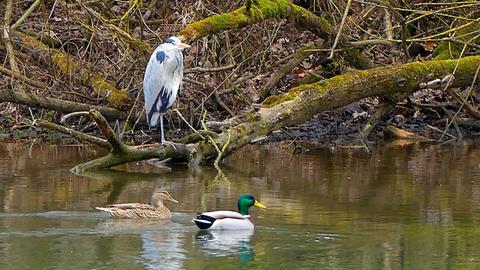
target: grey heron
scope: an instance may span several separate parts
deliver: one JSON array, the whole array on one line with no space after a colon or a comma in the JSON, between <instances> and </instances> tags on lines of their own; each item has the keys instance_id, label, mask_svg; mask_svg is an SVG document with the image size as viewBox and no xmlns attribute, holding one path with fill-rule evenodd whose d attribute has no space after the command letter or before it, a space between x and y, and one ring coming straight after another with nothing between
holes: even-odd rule
<instances>
[{"instance_id":1,"label":"grey heron","mask_svg":"<svg viewBox=\"0 0 480 270\"><path fill-rule=\"evenodd\" d=\"M146 69L143 82L144 100L147 121L150 129L160 125L161 135L161 143L165 145L166 141L164 136L163 119L164 112L172 106L176 99L183 76L183 59L182 50L191 46L183 43L179 38L172 36L167 39L166 42L160 45L155 49L150 58Z\"/></svg>"}]
</instances>

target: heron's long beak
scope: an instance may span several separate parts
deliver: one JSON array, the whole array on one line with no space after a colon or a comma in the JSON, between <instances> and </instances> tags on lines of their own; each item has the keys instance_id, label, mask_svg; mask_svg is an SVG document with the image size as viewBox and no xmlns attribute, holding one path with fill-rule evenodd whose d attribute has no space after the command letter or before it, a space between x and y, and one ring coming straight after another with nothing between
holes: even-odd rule
<instances>
[{"instance_id":1,"label":"heron's long beak","mask_svg":"<svg viewBox=\"0 0 480 270\"><path fill-rule=\"evenodd\" d=\"M177 45L178 48L183 49L190 48L191 46L191 45L183 43L181 43Z\"/></svg>"},{"instance_id":2,"label":"heron's long beak","mask_svg":"<svg viewBox=\"0 0 480 270\"><path fill-rule=\"evenodd\" d=\"M175 203L180 203L178 201L172 198L168 199L168 200Z\"/></svg>"},{"instance_id":3,"label":"heron's long beak","mask_svg":"<svg viewBox=\"0 0 480 270\"><path fill-rule=\"evenodd\" d=\"M255 200L254 206L261 208L266 208L268 207L264 205L258 201Z\"/></svg>"}]
</instances>

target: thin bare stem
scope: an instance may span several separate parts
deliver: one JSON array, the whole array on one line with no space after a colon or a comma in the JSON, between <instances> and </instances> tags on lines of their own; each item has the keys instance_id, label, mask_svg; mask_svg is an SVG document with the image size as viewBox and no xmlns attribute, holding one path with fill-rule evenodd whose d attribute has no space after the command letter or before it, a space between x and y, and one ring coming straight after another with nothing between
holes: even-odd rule
<instances>
[{"instance_id":1,"label":"thin bare stem","mask_svg":"<svg viewBox=\"0 0 480 270\"><path fill-rule=\"evenodd\" d=\"M346 18L350 9L351 4L352 0L348 0L346 5L342 19L336 36L330 52L329 59L333 58L335 49L339 41L340 37L342 33L343 27L345 23Z\"/></svg>"}]
</instances>

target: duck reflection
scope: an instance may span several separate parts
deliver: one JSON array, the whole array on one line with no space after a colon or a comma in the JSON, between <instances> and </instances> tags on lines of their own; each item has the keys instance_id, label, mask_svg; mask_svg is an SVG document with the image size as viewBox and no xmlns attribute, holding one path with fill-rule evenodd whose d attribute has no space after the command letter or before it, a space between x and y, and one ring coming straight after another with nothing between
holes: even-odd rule
<instances>
[{"instance_id":1,"label":"duck reflection","mask_svg":"<svg viewBox=\"0 0 480 270\"><path fill-rule=\"evenodd\" d=\"M184 237L183 232L169 232L154 230L142 232L140 236L142 240L142 251L141 255L145 261L145 269L150 269L155 270L160 269L164 270L177 269L183 269L184 260L186 260L185 251L182 245Z\"/></svg>"},{"instance_id":2,"label":"duck reflection","mask_svg":"<svg viewBox=\"0 0 480 270\"><path fill-rule=\"evenodd\" d=\"M144 264L144 268L154 270L160 269L164 270L183 269L183 265L186 258L183 244L185 231L182 231L182 226L170 220L156 220L152 219L148 220L134 219L107 219L97 225L98 232L108 235L116 235L120 240L122 235L129 236L138 236L139 240L140 255ZM130 242L131 245L136 247L137 243Z\"/></svg>"},{"instance_id":3,"label":"duck reflection","mask_svg":"<svg viewBox=\"0 0 480 270\"><path fill-rule=\"evenodd\" d=\"M196 240L201 249L209 256L225 256L238 255L241 263L247 263L254 260L255 254L250 242L255 230L228 230L208 231L200 230L196 235Z\"/></svg>"}]
</instances>

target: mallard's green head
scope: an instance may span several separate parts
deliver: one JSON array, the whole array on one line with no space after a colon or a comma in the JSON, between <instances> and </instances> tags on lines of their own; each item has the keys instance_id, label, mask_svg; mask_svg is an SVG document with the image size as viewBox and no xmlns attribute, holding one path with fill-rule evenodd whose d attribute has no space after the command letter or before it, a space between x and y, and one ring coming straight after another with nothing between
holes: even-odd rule
<instances>
[{"instance_id":1,"label":"mallard's green head","mask_svg":"<svg viewBox=\"0 0 480 270\"><path fill-rule=\"evenodd\" d=\"M255 199L253 195L249 194L244 194L240 196L237 203L239 213L243 215L248 215L248 209L252 206L256 206L262 208L267 208L267 207Z\"/></svg>"}]
</instances>

